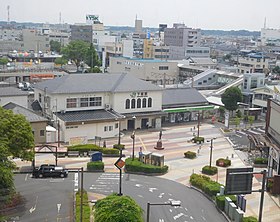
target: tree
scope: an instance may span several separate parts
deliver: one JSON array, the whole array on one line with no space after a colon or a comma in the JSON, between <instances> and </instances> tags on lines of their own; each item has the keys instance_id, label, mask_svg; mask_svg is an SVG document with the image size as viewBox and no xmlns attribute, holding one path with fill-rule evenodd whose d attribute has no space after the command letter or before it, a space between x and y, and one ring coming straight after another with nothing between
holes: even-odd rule
<instances>
[{"instance_id":1,"label":"tree","mask_svg":"<svg viewBox=\"0 0 280 222\"><path fill-rule=\"evenodd\" d=\"M51 40L50 43L50 50L52 51L56 51L54 52L60 53L61 49L61 43L57 41Z\"/></svg>"},{"instance_id":2,"label":"tree","mask_svg":"<svg viewBox=\"0 0 280 222\"><path fill-rule=\"evenodd\" d=\"M87 64L90 66L90 70L88 70L92 73L99 73L102 71L99 68L99 67L101 64L101 63L94 47L92 43L91 43L89 48L87 52L86 63Z\"/></svg>"},{"instance_id":3,"label":"tree","mask_svg":"<svg viewBox=\"0 0 280 222\"><path fill-rule=\"evenodd\" d=\"M66 46L61 49L61 53L62 53L64 59L73 61L77 68L77 72L81 64L81 63L87 59L88 53L90 47L89 43L79 40L75 40L73 41L72 41Z\"/></svg>"},{"instance_id":4,"label":"tree","mask_svg":"<svg viewBox=\"0 0 280 222\"><path fill-rule=\"evenodd\" d=\"M66 64L67 62L67 60L66 59L62 57L59 57L55 59L54 63L61 66L62 69L62 66Z\"/></svg>"},{"instance_id":5,"label":"tree","mask_svg":"<svg viewBox=\"0 0 280 222\"><path fill-rule=\"evenodd\" d=\"M5 64L6 66L9 61L8 58L2 57L4 58L0 58L0 65L4 66L3 67L4 69Z\"/></svg>"},{"instance_id":6,"label":"tree","mask_svg":"<svg viewBox=\"0 0 280 222\"><path fill-rule=\"evenodd\" d=\"M278 66L277 66L273 68L272 72L275 74L280 74L280 67Z\"/></svg>"},{"instance_id":7,"label":"tree","mask_svg":"<svg viewBox=\"0 0 280 222\"><path fill-rule=\"evenodd\" d=\"M97 201L96 206L95 204L94 218L96 222L124 222L122 221L131 222L143 222L142 214L143 210L141 208L133 199L128 196L119 196L115 194L108 196L105 198Z\"/></svg>"},{"instance_id":8,"label":"tree","mask_svg":"<svg viewBox=\"0 0 280 222\"><path fill-rule=\"evenodd\" d=\"M15 167L14 163L9 160L11 156L20 158L24 160L32 160L34 157L33 149L34 147L34 139L31 128L30 123L26 120L24 116L16 114L9 110L6 110L0 107L0 195L2 198L0 202L0 209L3 209L16 196L14 184L13 179L13 175L12 171Z\"/></svg>"},{"instance_id":9,"label":"tree","mask_svg":"<svg viewBox=\"0 0 280 222\"><path fill-rule=\"evenodd\" d=\"M238 108L238 104L237 103L242 101L242 95L241 90L237 87L231 87L227 89L226 90L221 96L223 104L224 104L226 109L230 111L233 111L237 109Z\"/></svg>"}]
</instances>

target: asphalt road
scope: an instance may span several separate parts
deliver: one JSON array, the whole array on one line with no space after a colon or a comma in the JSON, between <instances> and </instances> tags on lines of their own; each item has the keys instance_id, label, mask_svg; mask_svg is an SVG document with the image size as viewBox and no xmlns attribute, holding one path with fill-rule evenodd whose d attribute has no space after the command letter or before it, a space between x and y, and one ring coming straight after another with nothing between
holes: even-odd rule
<instances>
[{"instance_id":1,"label":"asphalt road","mask_svg":"<svg viewBox=\"0 0 280 222\"><path fill-rule=\"evenodd\" d=\"M169 222L174 221L183 222L187 221L202 222L208 221L211 222L223 222L227 220L220 214L212 203L200 193L181 184L168 180L157 177L153 177L137 175L123 174L123 182L122 191L124 195L128 195L135 199L137 203L141 206L144 211L142 217L146 218L147 202L154 203L166 203L172 200L181 201L181 207L161 206L151 206L150 211L150 222ZM73 192L77 185L77 174L71 173L68 178L60 179L37 179L31 178L29 174L25 174L15 175L15 182L17 190L24 196L26 200L25 207L19 208L14 216L15 221L29 222L48 221L52 222L57 221L61 222L72 221L73 209ZM119 174L113 173L84 173L84 188L89 192L108 195L114 192L119 193Z\"/></svg>"}]
</instances>

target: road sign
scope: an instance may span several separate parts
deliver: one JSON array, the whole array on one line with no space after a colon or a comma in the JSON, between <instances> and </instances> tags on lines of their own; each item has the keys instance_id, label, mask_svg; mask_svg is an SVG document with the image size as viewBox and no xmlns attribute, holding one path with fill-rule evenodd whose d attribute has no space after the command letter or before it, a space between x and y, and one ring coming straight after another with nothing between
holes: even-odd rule
<instances>
[{"instance_id":1,"label":"road sign","mask_svg":"<svg viewBox=\"0 0 280 222\"><path fill-rule=\"evenodd\" d=\"M114 165L120 170L122 169L122 168L125 164L125 163L120 157L115 163Z\"/></svg>"},{"instance_id":2,"label":"road sign","mask_svg":"<svg viewBox=\"0 0 280 222\"><path fill-rule=\"evenodd\" d=\"M253 168L230 168L232 169L227 169L226 179L226 183L225 194L251 194L252 190L252 184L253 174L248 172L253 172Z\"/></svg>"}]
</instances>

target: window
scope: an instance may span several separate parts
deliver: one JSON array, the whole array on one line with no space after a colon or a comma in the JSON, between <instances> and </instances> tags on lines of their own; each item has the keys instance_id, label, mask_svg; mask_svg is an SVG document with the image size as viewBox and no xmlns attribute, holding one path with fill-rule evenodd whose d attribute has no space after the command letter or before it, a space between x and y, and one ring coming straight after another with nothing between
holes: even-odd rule
<instances>
[{"instance_id":1,"label":"window","mask_svg":"<svg viewBox=\"0 0 280 222\"><path fill-rule=\"evenodd\" d=\"M167 66L159 66L159 70L168 70L170 68Z\"/></svg>"},{"instance_id":2,"label":"window","mask_svg":"<svg viewBox=\"0 0 280 222\"><path fill-rule=\"evenodd\" d=\"M45 131L44 130L40 130L40 136L44 136L45 135Z\"/></svg>"},{"instance_id":3,"label":"window","mask_svg":"<svg viewBox=\"0 0 280 222\"><path fill-rule=\"evenodd\" d=\"M130 109L130 100L128 99L127 98L125 108L128 109Z\"/></svg>"},{"instance_id":4,"label":"window","mask_svg":"<svg viewBox=\"0 0 280 222\"><path fill-rule=\"evenodd\" d=\"M137 100L137 108L141 108L141 99L139 97Z\"/></svg>"},{"instance_id":5,"label":"window","mask_svg":"<svg viewBox=\"0 0 280 222\"><path fill-rule=\"evenodd\" d=\"M106 126L104 126L104 132L108 131L108 127Z\"/></svg>"},{"instance_id":6,"label":"window","mask_svg":"<svg viewBox=\"0 0 280 222\"><path fill-rule=\"evenodd\" d=\"M42 96L39 92L39 101L41 104L42 100Z\"/></svg>"},{"instance_id":7,"label":"window","mask_svg":"<svg viewBox=\"0 0 280 222\"><path fill-rule=\"evenodd\" d=\"M90 102L89 106L101 106L102 104L102 98L100 97L90 97L89 100L90 98Z\"/></svg>"},{"instance_id":8,"label":"window","mask_svg":"<svg viewBox=\"0 0 280 222\"><path fill-rule=\"evenodd\" d=\"M88 107L89 103L88 105L88 98L80 98L80 107Z\"/></svg>"},{"instance_id":9,"label":"window","mask_svg":"<svg viewBox=\"0 0 280 222\"><path fill-rule=\"evenodd\" d=\"M147 102L146 98L143 98L142 103L142 108L146 108L147 104Z\"/></svg>"},{"instance_id":10,"label":"window","mask_svg":"<svg viewBox=\"0 0 280 222\"><path fill-rule=\"evenodd\" d=\"M131 108L134 109L135 107L135 99L132 99L131 102Z\"/></svg>"},{"instance_id":11,"label":"window","mask_svg":"<svg viewBox=\"0 0 280 222\"><path fill-rule=\"evenodd\" d=\"M119 124L117 122L115 125L115 129L118 129L119 128Z\"/></svg>"},{"instance_id":12,"label":"window","mask_svg":"<svg viewBox=\"0 0 280 222\"><path fill-rule=\"evenodd\" d=\"M148 107L152 107L152 98L148 98Z\"/></svg>"},{"instance_id":13,"label":"window","mask_svg":"<svg viewBox=\"0 0 280 222\"><path fill-rule=\"evenodd\" d=\"M66 100L67 106L67 108L76 108L77 106L77 98L69 98Z\"/></svg>"}]
</instances>

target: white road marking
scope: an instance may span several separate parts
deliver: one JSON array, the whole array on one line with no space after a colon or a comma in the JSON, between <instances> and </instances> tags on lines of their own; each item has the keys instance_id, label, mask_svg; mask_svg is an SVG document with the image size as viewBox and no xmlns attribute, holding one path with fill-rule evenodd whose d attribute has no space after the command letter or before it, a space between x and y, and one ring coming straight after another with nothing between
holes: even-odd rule
<instances>
[{"instance_id":1,"label":"white road marking","mask_svg":"<svg viewBox=\"0 0 280 222\"><path fill-rule=\"evenodd\" d=\"M149 188L149 191L152 192L155 190L159 190L156 188Z\"/></svg>"},{"instance_id":2,"label":"white road marking","mask_svg":"<svg viewBox=\"0 0 280 222\"><path fill-rule=\"evenodd\" d=\"M159 219L159 222L164 222L164 219Z\"/></svg>"},{"instance_id":3,"label":"white road marking","mask_svg":"<svg viewBox=\"0 0 280 222\"><path fill-rule=\"evenodd\" d=\"M189 209L185 208L186 211L189 211L187 210Z\"/></svg>"},{"instance_id":4,"label":"white road marking","mask_svg":"<svg viewBox=\"0 0 280 222\"><path fill-rule=\"evenodd\" d=\"M161 193L159 196L159 198L162 198L164 194L165 193Z\"/></svg>"},{"instance_id":5,"label":"white road marking","mask_svg":"<svg viewBox=\"0 0 280 222\"><path fill-rule=\"evenodd\" d=\"M256 131L249 130L247 131L256 135L259 135L261 133L254 132Z\"/></svg>"},{"instance_id":6,"label":"white road marking","mask_svg":"<svg viewBox=\"0 0 280 222\"><path fill-rule=\"evenodd\" d=\"M36 196L36 198L35 205L31 208L30 208L29 212L32 213L36 210L37 200L38 202L38 196Z\"/></svg>"},{"instance_id":7,"label":"white road marking","mask_svg":"<svg viewBox=\"0 0 280 222\"><path fill-rule=\"evenodd\" d=\"M193 220L194 219L191 215L190 218L191 219Z\"/></svg>"},{"instance_id":8,"label":"white road marking","mask_svg":"<svg viewBox=\"0 0 280 222\"><path fill-rule=\"evenodd\" d=\"M206 221L205 217L202 216L202 218L205 222Z\"/></svg>"},{"instance_id":9,"label":"white road marking","mask_svg":"<svg viewBox=\"0 0 280 222\"><path fill-rule=\"evenodd\" d=\"M61 206L61 204L57 204L57 208L58 214L59 214Z\"/></svg>"},{"instance_id":10,"label":"white road marking","mask_svg":"<svg viewBox=\"0 0 280 222\"><path fill-rule=\"evenodd\" d=\"M140 187L144 185L139 184L135 184L136 187Z\"/></svg>"},{"instance_id":11,"label":"white road marking","mask_svg":"<svg viewBox=\"0 0 280 222\"><path fill-rule=\"evenodd\" d=\"M25 178L25 182L26 180L27 182L28 174L26 174Z\"/></svg>"},{"instance_id":12,"label":"white road marking","mask_svg":"<svg viewBox=\"0 0 280 222\"><path fill-rule=\"evenodd\" d=\"M185 214L182 213L179 213L179 214L173 217L174 220L178 219Z\"/></svg>"},{"instance_id":13,"label":"white road marking","mask_svg":"<svg viewBox=\"0 0 280 222\"><path fill-rule=\"evenodd\" d=\"M138 197L143 198L143 196L141 195L137 195Z\"/></svg>"},{"instance_id":14,"label":"white road marking","mask_svg":"<svg viewBox=\"0 0 280 222\"><path fill-rule=\"evenodd\" d=\"M170 209L169 210L172 214L172 209Z\"/></svg>"}]
</instances>

